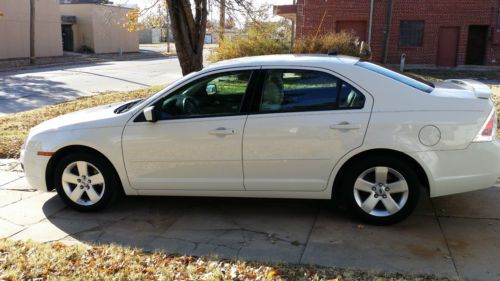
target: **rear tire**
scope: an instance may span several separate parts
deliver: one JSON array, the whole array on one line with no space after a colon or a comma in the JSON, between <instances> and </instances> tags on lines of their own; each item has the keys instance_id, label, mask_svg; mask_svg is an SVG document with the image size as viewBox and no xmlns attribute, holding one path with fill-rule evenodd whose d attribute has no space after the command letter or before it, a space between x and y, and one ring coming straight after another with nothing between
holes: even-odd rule
<instances>
[{"instance_id":1,"label":"rear tire","mask_svg":"<svg viewBox=\"0 0 500 281\"><path fill-rule=\"evenodd\" d=\"M395 157L388 157L376 156L366 159L358 160L349 167L346 172L341 187L344 200L343 200L354 214L361 219L371 224L382 225L394 224L408 217L417 205L420 194L421 185L417 175L409 164L403 160Z\"/></svg>"},{"instance_id":2,"label":"rear tire","mask_svg":"<svg viewBox=\"0 0 500 281\"><path fill-rule=\"evenodd\" d=\"M113 168L107 159L97 154L93 153L75 152L63 157L57 164L55 168L54 179L55 189L62 200L70 207L79 211L94 211L101 210L108 206L119 194L120 186L120 182Z\"/></svg>"}]
</instances>

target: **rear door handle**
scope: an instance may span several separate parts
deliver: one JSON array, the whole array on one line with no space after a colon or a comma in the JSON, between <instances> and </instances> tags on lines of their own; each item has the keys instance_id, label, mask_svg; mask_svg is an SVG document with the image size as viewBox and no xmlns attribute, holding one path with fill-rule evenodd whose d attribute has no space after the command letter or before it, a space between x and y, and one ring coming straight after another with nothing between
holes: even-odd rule
<instances>
[{"instance_id":1,"label":"rear door handle","mask_svg":"<svg viewBox=\"0 0 500 281\"><path fill-rule=\"evenodd\" d=\"M361 125L357 124L353 124L346 122L341 122L337 124L334 124L330 125L330 129L343 130L353 130L360 129L361 127Z\"/></svg>"},{"instance_id":2,"label":"rear door handle","mask_svg":"<svg viewBox=\"0 0 500 281\"><path fill-rule=\"evenodd\" d=\"M236 133L236 129L227 128L223 127L219 127L219 128L212 130L209 131L209 134L213 135L217 135L221 136L226 135L235 135Z\"/></svg>"}]
</instances>

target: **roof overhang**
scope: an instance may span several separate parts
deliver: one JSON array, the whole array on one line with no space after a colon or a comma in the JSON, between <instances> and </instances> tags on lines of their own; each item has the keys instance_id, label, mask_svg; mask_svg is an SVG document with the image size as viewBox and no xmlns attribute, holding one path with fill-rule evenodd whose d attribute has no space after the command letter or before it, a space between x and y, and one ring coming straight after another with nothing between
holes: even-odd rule
<instances>
[{"instance_id":1,"label":"roof overhang","mask_svg":"<svg viewBox=\"0 0 500 281\"><path fill-rule=\"evenodd\" d=\"M296 20L297 10L297 5L277 5L273 6L273 14L276 15L281 16L288 19L292 20Z\"/></svg>"}]
</instances>

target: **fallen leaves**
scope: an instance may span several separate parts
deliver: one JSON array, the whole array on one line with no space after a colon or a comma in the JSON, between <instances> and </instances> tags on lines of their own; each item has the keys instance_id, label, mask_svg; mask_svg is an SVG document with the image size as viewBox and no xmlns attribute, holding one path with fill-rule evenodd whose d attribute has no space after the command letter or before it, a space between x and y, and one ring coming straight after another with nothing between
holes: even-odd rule
<instances>
[{"instance_id":1,"label":"fallen leaves","mask_svg":"<svg viewBox=\"0 0 500 281\"><path fill-rule=\"evenodd\" d=\"M277 274L277 272L273 270L272 270L268 272L267 277L269 279L270 279L274 278Z\"/></svg>"},{"instance_id":2,"label":"fallen leaves","mask_svg":"<svg viewBox=\"0 0 500 281\"><path fill-rule=\"evenodd\" d=\"M416 276L396 274L377 274L364 271L329 268L301 265L270 265L262 263L189 256L182 256L170 255L163 252L148 253L141 250L115 245L101 245L97 246L75 245L69 246L59 242L51 243L37 243L30 241L25 242L0 239L0 281L31 280L165 280L186 281L190 280L213 281L219 280L250 281L270 281L291 280L306 281L391 280L448 280L425 276Z\"/></svg>"}]
</instances>

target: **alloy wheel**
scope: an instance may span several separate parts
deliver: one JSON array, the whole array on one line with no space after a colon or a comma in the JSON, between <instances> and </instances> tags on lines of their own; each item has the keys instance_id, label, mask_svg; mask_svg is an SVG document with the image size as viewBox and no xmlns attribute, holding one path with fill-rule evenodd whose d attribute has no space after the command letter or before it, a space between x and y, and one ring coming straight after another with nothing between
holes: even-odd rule
<instances>
[{"instance_id":1,"label":"alloy wheel","mask_svg":"<svg viewBox=\"0 0 500 281\"><path fill-rule=\"evenodd\" d=\"M65 193L70 200L79 205L86 206L90 206L95 204L101 200L105 192L105 181L102 173L93 165L85 161L76 161L67 165L62 174L62 186Z\"/></svg>"},{"instance_id":2,"label":"alloy wheel","mask_svg":"<svg viewBox=\"0 0 500 281\"><path fill-rule=\"evenodd\" d=\"M378 217L387 217L393 215L398 212L404 207L408 200L409 190L408 183L401 173L391 168L382 166L376 166L378 167L369 168L359 175L354 184L353 190L354 194L354 198L358 206L367 214Z\"/></svg>"}]
</instances>

